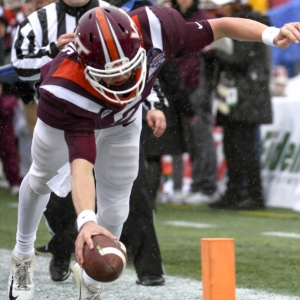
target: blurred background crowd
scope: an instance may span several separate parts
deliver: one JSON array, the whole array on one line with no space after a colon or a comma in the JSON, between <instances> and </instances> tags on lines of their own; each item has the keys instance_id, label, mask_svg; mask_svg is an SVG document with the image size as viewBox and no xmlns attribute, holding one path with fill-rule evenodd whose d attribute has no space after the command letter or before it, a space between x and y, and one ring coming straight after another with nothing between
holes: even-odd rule
<instances>
[{"instance_id":1,"label":"blurred background crowd","mask_svg":"<svg viewBox=\"0 0 300 300\"><path fill-rule=\"evenodd\" d=\"M167 64L161 72L158 79L165 104L163 110L167 118L168 128L165 134L159 139L154 138L148 127L144 126L141 139L144 149L153 206L160 202L184 203L192 205L209 204L212 209L265 209L266 203L261 181L261 155L260 128L261 124L269 124L273 122L272 97L285 97L288 82L300 75L300 55L299 46L295 45L284 51L258 43L244 43L225 39L209 46L201 52ZM18 195L20 182L29 169L31 162L30 150L33 125L27 115L27 109L30 105L30 101L24 101L17 82L9 82L3 70L10 62L11 49L18 25L30 14L53 1L49 0L1 0L0 5L0 63L2 67L0 73L0 188L9 189L12 195ZM286 22L300 20L300 0L144 0L132 0L128 1L116 0L107 1L129 11L137 1L147 5L162 5L174 8L188 21L229 16L254 19L271 26L281 27ZM220 156L224 157L224 165L217 162ZM222 145L222 154L218 153L220 141ZM221 140L216 141L216 136L221 133ZM219 185L222 172L223 185Z\"/></svg>"},{"instance_id":2,"label":"blurred background crowd","mask_svg":"<svg viewBox=\"0 0 300 300\"><path fill-rule=\"evenodd\" d=\"M24 112L24 107L19 90L15 83L10 81L5 73L1 74L0 85L0 152L2 180L0 182L0 188L10 188L11 194L18 195L20 183L23 177L27 173L31 163L30 149L31 145L31 135L27 121ZM11 63L11 49L12 45L18 25L31 13L49 3L51 1L39 0L28 1L16 0L0 1L0 62L1 66L6 66Z\"/></svg>"}]
</instances>

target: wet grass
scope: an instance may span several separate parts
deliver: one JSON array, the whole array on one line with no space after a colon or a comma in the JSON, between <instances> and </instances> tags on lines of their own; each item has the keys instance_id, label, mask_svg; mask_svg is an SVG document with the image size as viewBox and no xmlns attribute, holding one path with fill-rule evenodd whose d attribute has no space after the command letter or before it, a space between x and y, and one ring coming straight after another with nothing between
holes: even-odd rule
<instances>
[{"instance_id":1,"label":"wet grass","mask_svg":"<svg viewBox=\"0 0 300 300\"><path fill-rule=\"evenodd\" d=\"M300 214L290 210L269 208L263 212L212 211L208 206L195 207L180 205L163 204L158 206L155 223L157 234L165 268L167 275L176 275L201 280L201 259L200 242L201 238L234 238L235 246L236 272L237 287L254 288L276 293L299 296L300 292L299 278L300 272L300 239L261 235L262 232L278 231L300 234ZM12 249L15 243L15 235L17 223L17 197L13 197L6 191L0 190L0 248ZM212 224L216 226L209 228L199 228L172 226L165 223L168 221L179 221ZM36 246L42 245L49 241L50 235L42 219L38 232Z\"/></svg>"},{"instance_id":2,"label":"wet grass","mask_svg":"<svg viewBox=\"0 0 300 300\"><path fill-rule=\"evenodd\" d=\"M261 235L261 233L273 231L290 232L300 234L300 214L289 210L269 208L263 212L255 212L213 211L208 206L194 207L182 205L178 206L168 205L160 205L156 214L156 229L167 274L178 275L201 279L201 259L200 242L201 238L234 238L235 246L236 272L236 281L238 287L261 289L266 291L299 296L300 292L299 280L300 270L299 260L300 239L287 238ZM197 228L172 226L166 225L164 221L175 221L175 220L201 223L214 224L213 228Z\"/></svg>"}]
</instances>

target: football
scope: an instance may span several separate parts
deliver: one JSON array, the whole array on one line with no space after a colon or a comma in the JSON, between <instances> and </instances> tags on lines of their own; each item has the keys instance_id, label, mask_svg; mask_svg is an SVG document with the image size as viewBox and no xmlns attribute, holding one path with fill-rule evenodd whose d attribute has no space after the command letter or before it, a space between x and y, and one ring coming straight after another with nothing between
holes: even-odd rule
<instances>
[{"instance_id":1,"label":"football","mask_svg":"<svg viewBox=\"0 0 300 300\"><path fill-rule=\"evenodd\" d=\"M84 259L83 268L89 276L93 279L97 281L104 282L111 282L119 278L122 273L125 269L127 264L127 256L126 249L123 243L119 241L115 241L104 235L97 235L92 237L93 242L95 247L92 250L85 244L83 252Z\"/></svg>"}]
</instances>

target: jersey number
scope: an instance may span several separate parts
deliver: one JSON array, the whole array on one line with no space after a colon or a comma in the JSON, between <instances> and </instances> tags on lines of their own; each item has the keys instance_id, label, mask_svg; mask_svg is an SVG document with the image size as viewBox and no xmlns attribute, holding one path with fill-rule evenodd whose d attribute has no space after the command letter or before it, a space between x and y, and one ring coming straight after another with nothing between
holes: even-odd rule
<instances>
[{"instance_id":1,"label":"jersey number","mask_svg":"<svg viewBox=\"0 0 300 300\"><path fill-rule=\"evenodd\" d=\"M70 55L75 52L75 50L71 45L70 43L69 45L65 47L60 51L65 52L69 55Z\"/></svg>"}]
</instances>

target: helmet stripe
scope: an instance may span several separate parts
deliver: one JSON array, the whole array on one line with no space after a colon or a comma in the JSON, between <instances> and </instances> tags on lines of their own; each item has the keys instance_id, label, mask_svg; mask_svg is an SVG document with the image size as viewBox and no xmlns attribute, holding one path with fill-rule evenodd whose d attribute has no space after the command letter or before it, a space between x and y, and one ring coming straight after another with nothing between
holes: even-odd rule
<instances>
[{"instance_id":1,"label":"helmet stripe","mask_svg":"<svg viewBox=\"0 0 300 300\"><path fill-rule=\"evenodd\" d=\"M99 34L102 46L102 47L104 54L106 63L107 63L111 62L110 56L109 55L108 50L105 43L101 30L99 26L99 24L97 24L97 27Z\"/></svg>"},{"instance_id":2,"label":"helmet stripe","mask_svg":"<svg viewBox=\"0 0 300 300\"><path fill-rule=\"evenodd\" d=\"M110 22L108 21L110 20L107 20L113 36L113 38L115 42L117 48L118 50L119 55L120 53L121 58L125 57L124 53L123 52L122 48L117 37L116 36L115 32L112 27Z\"/></svg>"},{"instance_id":3,"label":"helmet stripe","mask_svg":"<svg viewBox=\"0 0 300 300\"><path fill-rule=\"evenodd\" d=\"M116 46L115 40L112 34L111 30L109 26L108 21L105 16L101 9L97 8L96 8L95 12L99 23L99 25L104 37L105 37L105 41L111 60L114 61L120 59L117 47Z\"/></svg>"}]
</instances>

